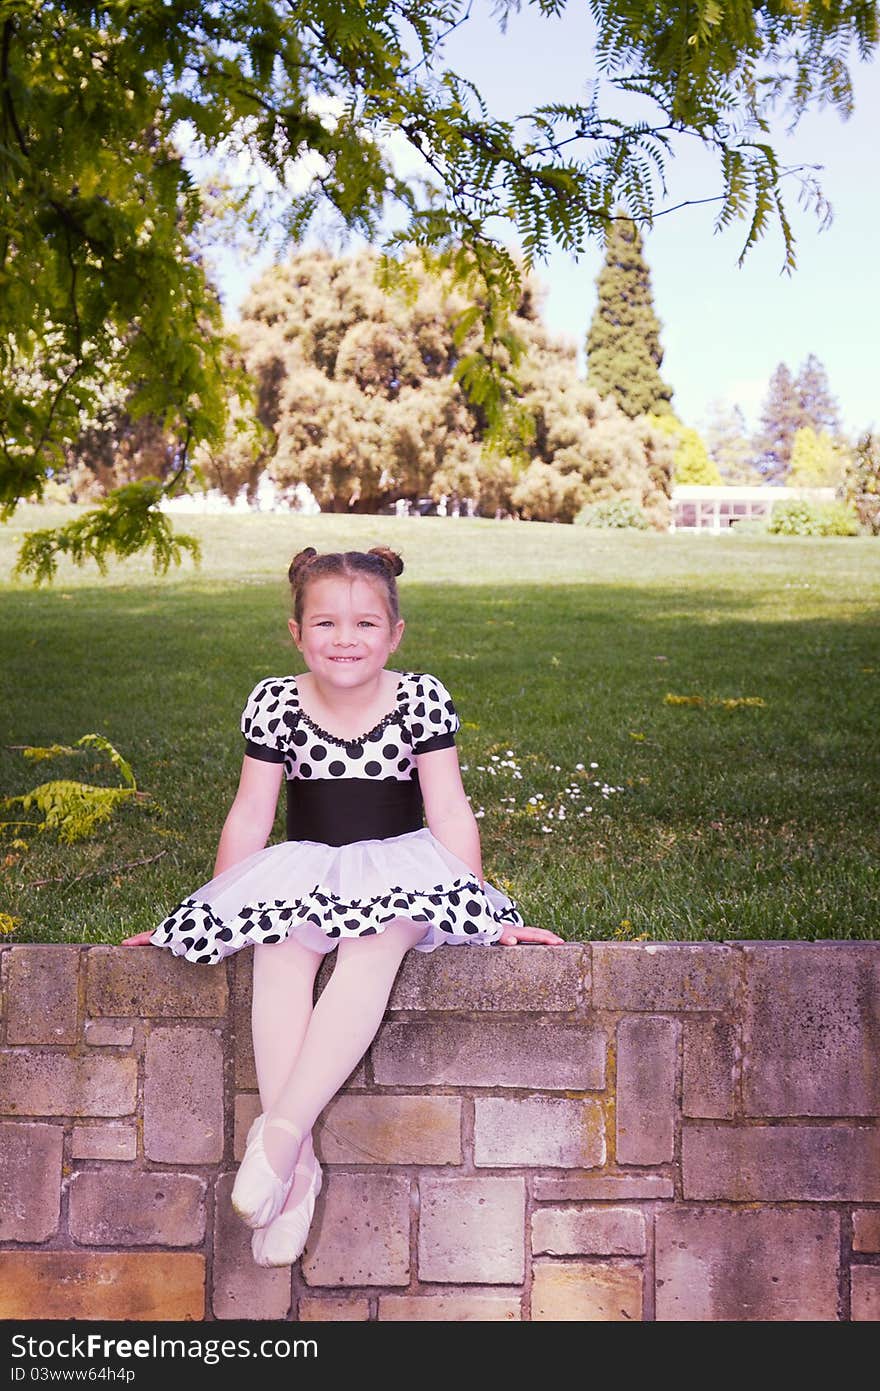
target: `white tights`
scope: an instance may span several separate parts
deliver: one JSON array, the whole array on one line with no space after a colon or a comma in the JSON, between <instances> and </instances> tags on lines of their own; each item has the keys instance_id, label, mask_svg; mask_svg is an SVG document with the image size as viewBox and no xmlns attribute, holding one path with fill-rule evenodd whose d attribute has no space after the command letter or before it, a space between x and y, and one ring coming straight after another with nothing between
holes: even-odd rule
<instances>
[{"instance_id":1,"label":"white tights","mask_svg":"<svg viewBox=\"0 0 880 1391\"><path fill-rule=\"evenodd\" d=\"M335 968L317 1003L313 1005L314 981L323 956L292 938L277 944L254 946L252 1016L254 1054L262 1109L268 1117L262 1140L269 1163L280 1174L289 1174L299 1154L307 1169L312 1160L311 1131L316 1119L352 1071L376 1035L404 954L425 935L426 925L398 917L373 937L344 939L337 945ZM298 1173L285 1207L295 1206L310 1179L307 1172ZM279 1116L293 1122L301 1139L268 1121Z\"/></svg>"}]
</instances>

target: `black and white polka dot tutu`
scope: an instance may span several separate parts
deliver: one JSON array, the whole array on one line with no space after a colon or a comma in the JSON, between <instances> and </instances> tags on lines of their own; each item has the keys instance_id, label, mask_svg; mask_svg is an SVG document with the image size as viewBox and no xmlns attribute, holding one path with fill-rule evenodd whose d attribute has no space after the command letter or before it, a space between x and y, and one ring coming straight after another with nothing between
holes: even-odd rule
<instances>
[{"instance_id":1,"label":"black and white polka dot tutu","mask_svg":"<svg viewBox=\"0 0 880 1391\"><path fill-rule=\"evenodd\" d=\"M514 901L487 882L482 886L472 870L425 828L415 755L452 746L460 723L448 690L432 674L400 672L395 707L371 731L350 742L321 730L301 709L295 677L270 677L256 684L240 718L248 756L285 764L287 795L287 840L251 854L206 883L179 904L152 933L151 942L196 963L212 964L245 947L296 938L312 949L328 953L344 939L374 935L397 917L425 924L425 933L412 950L428 952L443 944L491 945L506 927L524 925Z\"/></svg>"}]
</instances>

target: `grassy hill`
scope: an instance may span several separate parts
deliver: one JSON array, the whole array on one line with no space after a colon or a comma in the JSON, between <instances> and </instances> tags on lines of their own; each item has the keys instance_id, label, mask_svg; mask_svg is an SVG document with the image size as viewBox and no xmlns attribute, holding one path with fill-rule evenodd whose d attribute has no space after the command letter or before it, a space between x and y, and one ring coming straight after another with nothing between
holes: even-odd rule
<instances>
[{"instance_id":1,"label":"grassy hill","mask_svg":"<svg viewBox=\"0 0 880 1391\"><path fill-rule=\"evenodd\" d=\"M463 724L458 742L465 784L480 818L486 874L515 893L528 920L576 939L640 936L661 939L877 937L879 838L877 826L880 545L872 540L597 532L575 527L451 518L227 516L178 518L175 525L202 538L205 560L156 580L145 557L114 566L106 579L65 565L50 590L10 581L17 543L24 530L54 524L70 511L22 506L0 533L3 728L0 791L9 796L52 776L117 781L106 762L94 756L33 765L8 745L71 743L87 731L105 734L128 760L150 801L128 806L88 841L65 847L30 826L4 831L0 911L16 919L12 941L113 941L155 925L176 902L210 877L219 832L236 786L242 751L238 720L246 695L260 676L303 669L287 633L287 566L293 552L310 543L321 550L391 544L406 560L400 587L407 634L394 662L398 668L435 671L453 691ZM9 819L34 819L15 806Z\"/></svg>"}]
</instances>

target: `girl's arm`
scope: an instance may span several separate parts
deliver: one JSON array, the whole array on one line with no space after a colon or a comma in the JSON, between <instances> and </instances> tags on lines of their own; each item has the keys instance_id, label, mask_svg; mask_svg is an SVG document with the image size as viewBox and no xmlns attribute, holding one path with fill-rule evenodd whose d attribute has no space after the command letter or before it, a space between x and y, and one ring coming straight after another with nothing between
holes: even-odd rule
<instances>
[{"instance_id":1,"label":"girl's arm","mask_svg":"<svg viewBox=\"0 0 880 1391\"><path fill-rule=\"evenodd\" d=\"M213 873L214 877L265 846L272 829L277 811L279 790L284 770L283 763L269 762L244 755L239 785L222 830Z\"/></svg>"},{"instance_id":2,"label":"girl's arm","mask_svg":"<svg viewBox=\"0 0 880 1391\"><path fill-rule=\"evenodd\" d=\"M428 827L437 839L470 867L483 886L483 879L479 830L462 784L456 747L415 755ZM549 945L563 944L564 939L553 931L527 926L516 928L508 925L497 939L501 945L516 945L522 943Z\"/></svg>"},{"instance_id":3,"label":"girl's arm","mask_svg":"<svg viewBox=\"0 0 880 1391\"><path fill-rule=\"evenodd\" d=\"M415 756L428 828L435 837L469 866L482 884L483 880L479 831L461 780L457 749L453 746Z\"/></svg>"}]
</instances>

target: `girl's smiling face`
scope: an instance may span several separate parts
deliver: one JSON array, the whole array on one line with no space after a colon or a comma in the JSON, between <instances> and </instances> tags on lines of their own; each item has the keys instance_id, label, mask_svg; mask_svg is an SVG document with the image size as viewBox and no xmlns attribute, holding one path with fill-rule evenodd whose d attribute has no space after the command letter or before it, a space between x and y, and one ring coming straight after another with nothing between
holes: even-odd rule
<instances>
[{"instance_id":1,"label":"girl's smiling face","mask_svg":"<svg viewBox=\"0 0 880 1391\"><path fill-rule=\"evenodd\" d=\"M405 625L402 619L392 624L381 585L360 578L352 580L336 576L328 576L310 581L304 595L301 625L291 618L288 627L308 667L320 680L345 688L356 687L377 677L400 642Z\"/></svg>"}]
</instances>

